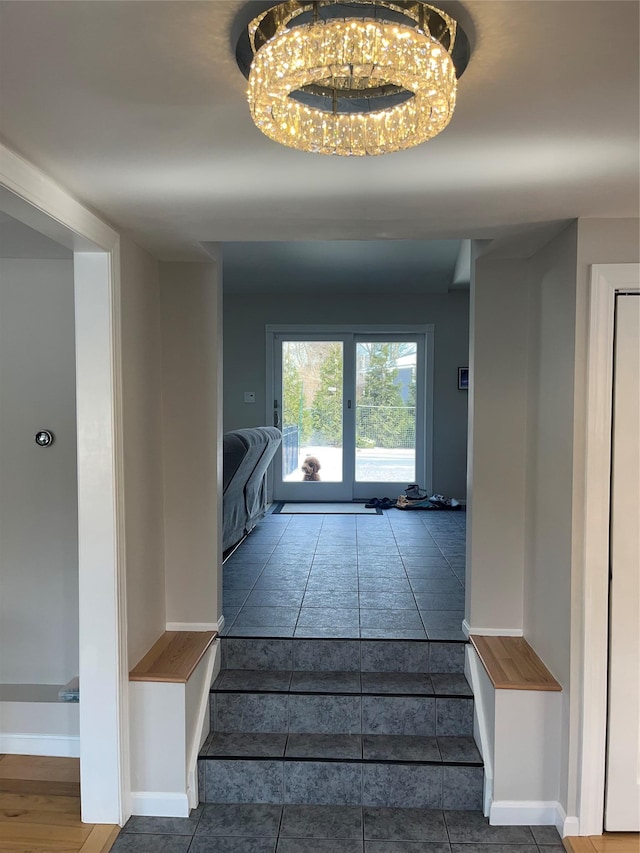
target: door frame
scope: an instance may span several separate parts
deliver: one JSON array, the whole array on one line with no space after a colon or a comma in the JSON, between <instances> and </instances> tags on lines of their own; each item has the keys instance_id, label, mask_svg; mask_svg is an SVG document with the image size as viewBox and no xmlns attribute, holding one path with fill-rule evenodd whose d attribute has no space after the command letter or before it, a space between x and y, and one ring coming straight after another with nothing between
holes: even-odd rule
<instances>
[{"instance_id":1,"label":"door frame","mask_svg":"<svg viewBox=\"0 0 640 853\"><path fill-rule=\"evenodd\" d=\"M80 760L82 821L90 823L123 824L130 815L129 735L128 726L128 676L124 532L123 445L120 322L120 270L119 235L41 171L0 142L0 208L18 220L70 248L74 254L74 291L75 297L79 576L79 674L82 692L80 707Z\"/></svg>"},{"instance_id":2,"label":"door frame","mask_svg":"<svg viewBox=\"0 0 640 853\"><path fill-rule=\"evenodd\" d=\"M587 393L585 442L584 566L581 608L582 619L581 664L582 679L580 701L582 723L578 745L578 811L580 835L599 835L603 833L605 800L609 633L609 572L612 421L615 301L617 292L639 293L640 264L599 264L591 267L589 307L589 327L587 369Z\"/></svg>"},{"instance_id":3,"label":"door frame","mask_svg":"<svg viewBox=\"0 0 640 853\"><path fill-rule=\"evenodd\" d=\"M265 381L266 395L265 424L271 424L273 416L274 384L274 339L277 334L288 335L345 335L362 336L409 335L416 334L424 336L424 365L425 389L422 410L416 412L417 430L421 420L424 424L424 442L423 471L418 468L418 452L416 456L416 482L424 483L424 487L430 494L432 489L433 455L433 410L434 342L435 328L434 324L409 325L401 324L378 325L374 324L322 324L314 325L294 324L267 324L265 328L266 348L266 376ZM270 495L273 490L273 473L271 473ZM322 500L322 496L316 495L313 500Z\"/></svg>"}]
</instances>

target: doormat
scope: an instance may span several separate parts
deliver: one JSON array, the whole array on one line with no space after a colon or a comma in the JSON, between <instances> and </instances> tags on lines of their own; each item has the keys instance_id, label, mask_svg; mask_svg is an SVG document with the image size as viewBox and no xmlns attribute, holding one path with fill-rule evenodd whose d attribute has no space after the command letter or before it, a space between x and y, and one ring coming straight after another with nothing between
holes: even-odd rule
<instances>
[{"instance_id":1,"label":"doormat","mask_svg":"<svg viewBox=\"0 0 640 853\"><path fill-rule=\"evenodd\" d=\"M342 503L338 502L330 503L309 503L281 502L274 505L272 512L274 514L346 514L350 515L357 514L382 514L382 510L378 508L369 508L365 507L364 503Z\"/></svg>"}]
</instances>

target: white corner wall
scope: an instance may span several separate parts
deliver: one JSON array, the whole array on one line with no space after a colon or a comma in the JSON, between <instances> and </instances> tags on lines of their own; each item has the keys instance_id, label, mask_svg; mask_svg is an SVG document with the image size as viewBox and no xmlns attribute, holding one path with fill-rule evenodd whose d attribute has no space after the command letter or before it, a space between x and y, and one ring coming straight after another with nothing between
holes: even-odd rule
<instances>
[{"instance_id":1,"label":"white corner wall","mask_svg":"<svg viewBox=\"0 0 640 853\"><path fill-rule=\"evenodd\" d=\"M2 544L0 551L0 682L62 685L78 674L78 565L74 302L73 262L69 260L28 260L0 259L0 540ZM39 448L34 442L35 432L43 427L52 430L56 441L48 448Z\"/></svg>"},{"instance_id":2,"label":"white corner wall","mask_svg":"<svg viewBox=\"0 0 640 853\"><path fill-rule=\"evenodd\" d=\"M164 464L164 493L166 621L172 628L215 629L221 613L221 506L217 496L221 494L222 372L222 307L218 264L213 263L160 263L161 298Z\"/></svg>"},{"instance_id":3,"label":"white corner wall","mask_svg":"<svg viewBox=\"0 0 640 853\"><path fill-rule=\"evenodd\" d=\"M125 537L127 576L127 625L128 665L130 670L152 646L165 629L164 509L161 345L160 292L158 263L128 239L121 238L120 249L121 271L121 320L124 476L126 524Z\"/></svg>"},{"instance_id":4,"label":"white corner wall","mask_svg":"<svg viewBox=\"0 0 640 853\"><path fill-rule=\"evenodd\" d=\"M522 634L523 620L527 387L527 350L529 283L526 262L499 260L482 257L477 260L472 288L470 322L472 327L470 361L472 391L469 424L469 480L471 485L467 508L467 562L472 568L467 577L465 618L472 634Z\"/></svg>"}]
</instances>

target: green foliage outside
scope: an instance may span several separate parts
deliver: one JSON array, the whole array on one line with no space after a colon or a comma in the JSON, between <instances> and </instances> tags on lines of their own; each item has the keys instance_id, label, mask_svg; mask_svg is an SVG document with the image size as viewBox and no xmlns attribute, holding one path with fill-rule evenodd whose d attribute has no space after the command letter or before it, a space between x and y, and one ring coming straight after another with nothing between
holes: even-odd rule
<instances>
[{"instance_id":1,"label":"green foliage outside","mask_svg":"<svg viewBox=\"0 0 640 853\"><path fill-rule=\"evenodd\" d=\"M398 354L396 345L388 343L370 345L368 355L366 375L361 397L358 401L357 418L357 442L360 447L373 446L391 448L411 446L415 430L415 380L409 385L407 402L403 401L396 363Z\"/></svg>"},{"instance_id":2,"label":"green foliage outside","mask_svg":"<svg viewBox=\"0 0 640 853\"><path fill-rule=\"evenodd\" d=\"M342 446L342 409L343 405L342 384L342 348L338 345L333 345L329 350L320 367L319 386L313 400L311 412L312 436L312 444L327 446Z\"/></svg>"},{"instance_id":3,"label":"green foliage outside","mask_svg":"<svg viewBox=\"0 0 640 853\"><path fill-rule=\"evenodd\" d=\"M304 381L290 353L286 351L283 355L283 427L297 426L299 431L299 442L308 443L311 433L311 414L305 406L304 391Z\"/></svg>"}]
</instances>

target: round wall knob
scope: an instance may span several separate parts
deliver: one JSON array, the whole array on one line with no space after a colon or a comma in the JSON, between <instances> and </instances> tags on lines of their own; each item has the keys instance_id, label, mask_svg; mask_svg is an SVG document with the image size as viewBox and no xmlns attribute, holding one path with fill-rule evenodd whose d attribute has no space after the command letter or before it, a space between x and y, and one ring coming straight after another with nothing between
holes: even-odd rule
<instances>
[{"instance_id":1,"label":"round wall knob","mask_svg":"<svg viewBox=\"0 0 640 853\"><path fill-rule=\"evenodd\" d=\"M54 439L53 433L48 430L39 430L35 435L35 441L38 446L43 447L48 447L53 443Z\"/></svg>"}]
</instances>

